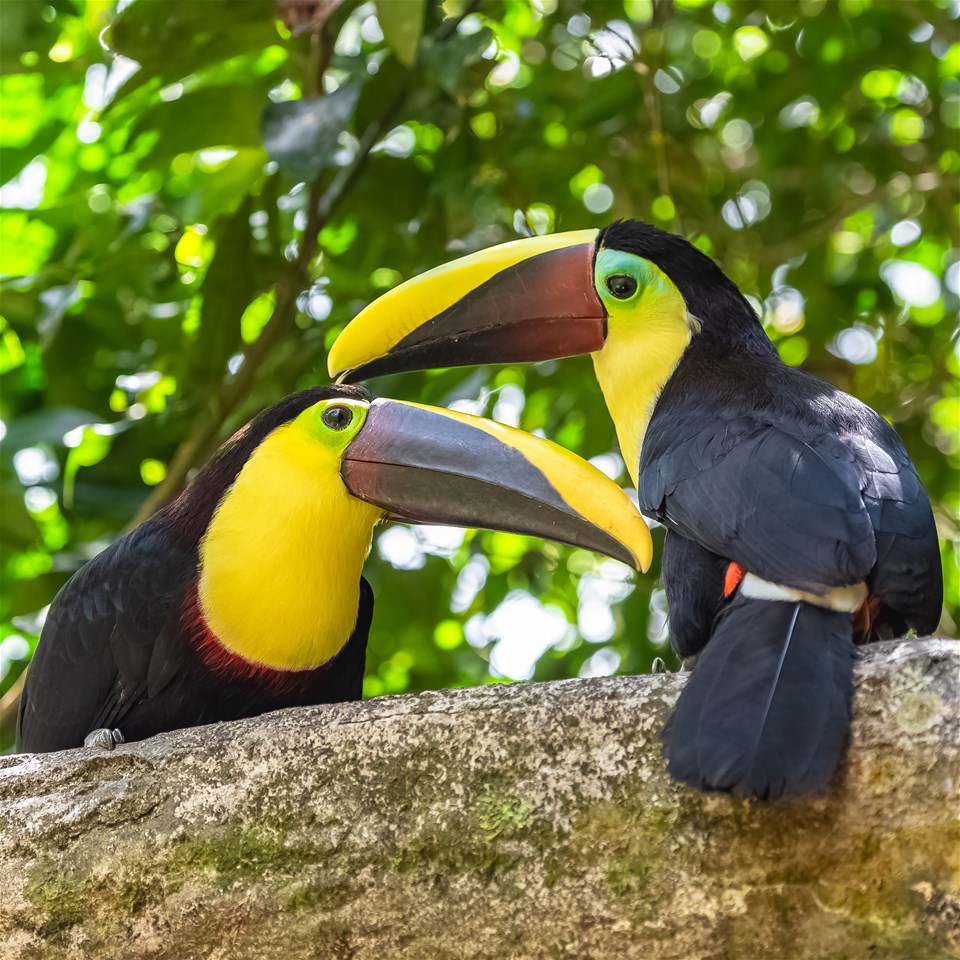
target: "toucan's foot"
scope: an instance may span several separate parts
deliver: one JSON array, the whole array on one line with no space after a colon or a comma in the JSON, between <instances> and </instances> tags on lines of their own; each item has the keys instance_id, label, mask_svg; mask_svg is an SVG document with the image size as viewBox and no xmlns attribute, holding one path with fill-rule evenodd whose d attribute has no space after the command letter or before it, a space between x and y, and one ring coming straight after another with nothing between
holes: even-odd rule
<instances>
[{"instance_id":1,"label":"toucan's foot","mask_svg":"<svg viewBox=\"0 0 960 960\"><path fill-rule=\"evenodd\" d=\"M84 748L98 748L110 751L114 750L115 746L125 742L123 735L119 729L99 728L90 732L85 738L84 743Z\"/></svg>"}]
</instances>

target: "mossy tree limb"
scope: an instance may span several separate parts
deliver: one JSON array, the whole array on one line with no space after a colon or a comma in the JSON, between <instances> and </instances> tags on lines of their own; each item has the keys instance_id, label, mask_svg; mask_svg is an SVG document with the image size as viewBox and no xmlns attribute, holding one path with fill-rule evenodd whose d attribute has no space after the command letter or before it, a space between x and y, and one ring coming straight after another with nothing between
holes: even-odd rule
<instances>
[{"instance_id":1,"label":"mossy tree limb","mask_svg":"<svg viewBox=\"0 0 960 960\"><path fill-rule=\"evenodd\" d=\"M35 958L339 958L617 958L934 958L958 955L958 808L960 777L960 642L931 639L873 646L858 667L857 713L850 757L827 797L765 805L691 792L669 781L660 756L658 734L684 679L674 675L489 687L277 713L257 720L184 731L97 754L81 751L0 759L0 956Z\"/></svg>"}]
</instances>

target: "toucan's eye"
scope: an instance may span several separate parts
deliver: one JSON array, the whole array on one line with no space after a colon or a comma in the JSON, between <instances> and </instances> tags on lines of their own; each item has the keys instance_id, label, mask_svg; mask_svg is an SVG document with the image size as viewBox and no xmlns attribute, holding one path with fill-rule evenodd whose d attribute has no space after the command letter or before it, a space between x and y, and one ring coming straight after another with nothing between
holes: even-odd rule
<instances>
[{"instance_id":1,"label":"toucan's eye","mask_svg":"<svg viewBox=\"0 0 960 960\"><path fill-rule=\"evenodd\" d=\"M336 431L341 431L350 425L353 419L353 412L349 407L341 405L335 405L327 408L322 415L322 421L329 428Z\"/></svg>"},{"instance_id":2,"label":"toucan's eye","mask_svg":"<svg viewBox=\"0 0 960 960\"><path fill-rule=\"evenodd\" d=\"M628 275L620 274L616 274L606 278L606 285L611 294L618 299L625 300L633 296L637 289L638 285L636 279Z\"/></svg>"}]
</instances>

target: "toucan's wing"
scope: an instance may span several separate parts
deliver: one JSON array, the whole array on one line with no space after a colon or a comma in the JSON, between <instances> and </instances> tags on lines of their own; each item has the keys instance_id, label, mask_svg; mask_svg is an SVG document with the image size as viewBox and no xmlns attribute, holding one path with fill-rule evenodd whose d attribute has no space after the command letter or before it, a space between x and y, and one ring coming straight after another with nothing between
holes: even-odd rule
<instances>
[{"instance_id":1,"label":"toucan's wing","mask_svg":"<svg viewBox=\"0 0 960 960\"><path fill-rule=\"evenodd\" d=\"M80 746L89 730L112 725L142 696L148 680L175 675L180 646L172 641L179 621L179 609L175 609L186 583L195 571L195 559L174 546L159 525L149 522L111 545L74 575L55 598L46 619L35 656L30 665L21 704L17 739L20 750L43 752Z\"/></svg>"},{"instance_id":2,"label":"toucan's wing","mask_svg":"<svg viewBox=\"0 0 960 960\"><path fill-rule=\"evenodd\" d=\"M932 524L929 505L912 465L894 432L869 408L856 434L851 435L825 417L779 419L732 408L709 410L702 404L656 414L644 444L640 468L639 499L642 510L713 552L735 561L762 578L809 591L866 581L877 563L879 535L921 537ZM896 551L896 545L883 540L888 553Z\"/></svg>"},{"instance_id":3,"label":"toucan's wing","mask_svg":"<svg viewBox=\"0 0 960 960\"><path fill-rule=\"evenodd\" d=\"M914 466L896 432L878 416L873 437L858 434L847 438L861 472L863 500L875 534L877 560L868 582L871 594L877 596L889 610L897 614L886 627L885 634L900 635L910 626L922 633L934 632L941 617L943 600L943 578L939 543L935 521L928 497Z\"/></svg>"}]
</instances>

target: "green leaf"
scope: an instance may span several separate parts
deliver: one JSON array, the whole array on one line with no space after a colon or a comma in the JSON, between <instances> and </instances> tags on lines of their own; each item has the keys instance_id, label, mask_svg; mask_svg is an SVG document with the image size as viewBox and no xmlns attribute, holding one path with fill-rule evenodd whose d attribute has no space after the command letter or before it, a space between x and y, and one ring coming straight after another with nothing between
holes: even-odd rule
<instances>
[{"instance_id":1,"label":"green leaf","mask_svg":"<svg viewBox=\"0 0 960 960\"><path fill-rule=\"evenodd\" d=\"M79 443L69 450L64 468L63 485L63 502L66 507L71 507L73 503L76 477L81 468L94 466L102 461L110 451L114 437L114 432L110 427L100 424L84 426Z\"/></svg>"},{"instance_id":2,"label":"green leaf","mask_svg":"<svg viewBox=\"0 0 960 960\"><path fill-rule=\"evenodd\" d=\"M3 541L5 554L10 557L14 552L30 546L35 540L38 532L36 524L25 508L23 497L23 489L13 470L0 470L0 497L3 503L3 509L0 513L0 535Z\"/></svg>"},{"instance_id":3,"label":"green leaf","mask_svg":"<svg viewBox=\"0 0 960 960\"><path fill-rule=\"evenodd\" d=\"M484 28L475 33L466 35L455 34L443 43L424 44L421 54L421 61L431 79L435 78L440 87L450 95L456 95L464 71L480 61L483 50L488 47L493 37L492 31L488 28Z\"/></svg>"},{"instance_id":4,"label":"green leaf","mask_svg":"<svg viewBox=\"0 0 960 960\"><path fill-rule=\"evenodd\" d=\"M338 145L337 138L347 127L359 98L359 88L352 85L343 87L326 96L269 104L264 108L261 123L261 136L268 153L284 173L298 180L312 180L331 162Z\"/></svg>"},{"instance_id":5,"label":"green leaf","mask_svg":"<svg viewBox=\"0 0 960 960\"><path fill-rule=\"evenodd\" d=\"M217 216L234 212L247 196L264 177L264 169L269 157L260 145L254 148L239 148L235 156L213 169L193 172L193 180L200 198L200 207L198 211L198 220L207 223Z\"/></svg>"},{"instance_id":6,"label":"green leaf","mask_svg":"<svg viewBox=\"0 0 960 960\"><path fill-rule=\"evenodd\" d=\"M279 42L274 0L153 0L137 0L124 8L104 33L103 41L110 50L137 62L139 69L122 86L111 102L111 106L148 81L158 78L165 83L179 80L208 66L250 51L258 51Z\"/></svg>"},{"instance_id":7,"label":"green leaf","mask_svg":"<svg viewBox=\"0 0 960 960\"><path fill-rule=\"evenodd\" d=\"M53 447L63 447L65 435L78 427L95 422L99 419L98 415L88 410L70 407L56 407L47 409L39 409L19 416L9 424L6 434L0 447L5 460L19 449L30 446L45 445Z\"/></svg>"},{"instance_id":8,"label":"green leaf","mask_svg":"<svg viewBox=\"0 0 960 960\"><path fill-rule=\"evenodd\" d=\"M377 15L386 42L401 62L411 67L417 59L417 50L424 23L425 0L377 0Z\"/></svg>"},{"instance_id":9,"label":"green leaf","mask_svg":"<svg viewBox=\"0 0 960 960\"><path fill-rule=\"evenodd\" d=\"M147 110L133 126L128 141L131 146L140 135L159 133L158 137L141 164L152 165L181 153L191 153L207 147L256 147L260 142L257 121L266 94L254 87L216 86L199 89L168 103L159 103Z\"/></svg>"},{"instance_id":10,"label":"green leaf","mask_svg":"<svg viewBox=\"0 0 960 960\"><path fill-rule=\"evenodd\" d=\"M56 39L58 28L55 24L44 19L43 12L47 5L44 0L15 0L0 3L0 73L18 72L25 69L20 58L27 53L37 53L43 58Z\"/></svg>"},{"instance_id":11,"label":"green leaf","mask_svg":"<svg viewBox=\"0 0 960 960\"><path fill-rule=\"evenodd\" d=\"M256 279L251 261L251 235L249 226L250 202L248 197L235 213L218 221L213 233L217 248L204 279L199 335L192 356L194 377L208 383L218 383L224 376L228 359L240 346L241 316L254 295Z\"/></svg>"},{"instance_id":12,"label":"green leaf","mask_svg":"<svg viewBox=\"0 0 960 960\"><path fill-rule=\"evenodd\" d=\"M364 81L353 119L353 127L359 136L363 135L371 125L380 123L385 111L402 93L407 87L412 70L402 64L394 57L389 57L380 66L376 73Z\"/></svg>"},{"instance_id":13,"label":"green leaf","mask_svg":"<svg viewBox=\"0 0 960 960\"><path fill-rule=\"evenodd\" d=\"M63 123L58 120L54 120L46 123L38 129L29 142L22 146L4 146L0 154L0 183L6 183L18 175L24 167L39 155L45 152L61 134L64 128Z\"/></svg>"}]
</instances>

